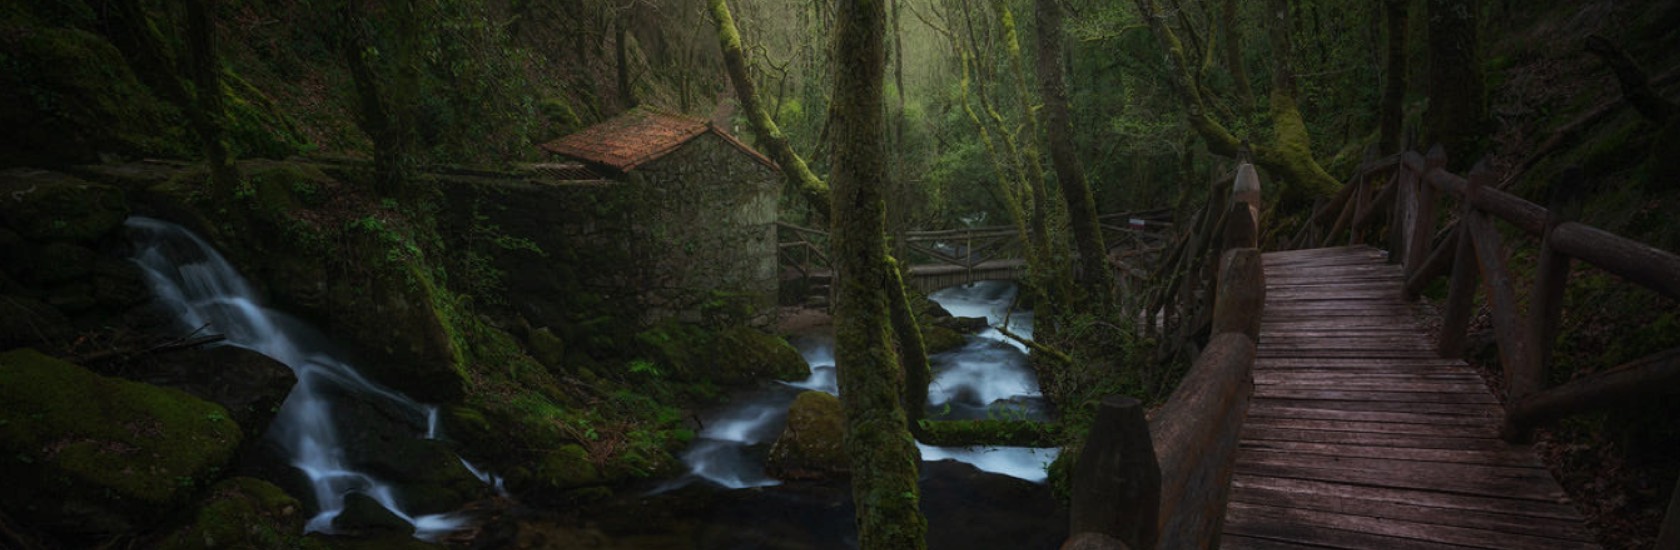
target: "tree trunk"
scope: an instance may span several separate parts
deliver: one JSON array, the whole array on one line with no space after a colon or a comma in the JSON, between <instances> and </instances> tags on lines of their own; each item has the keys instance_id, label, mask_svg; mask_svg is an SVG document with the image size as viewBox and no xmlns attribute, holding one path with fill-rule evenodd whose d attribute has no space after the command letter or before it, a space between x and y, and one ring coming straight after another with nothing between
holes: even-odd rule
<instances>
[{"instance_id":1,"label":"tree trunk","mask_svg":"<svg viewBox=\"0 0 1680 550\"><path fill-rule=\"evenodd\" d=\"M637 106L638 102L631 82L628 50L628 20L630 16L627 9L626 14L621 15L616 24L615 45L615 59L617 70L617 84L619 100L623 106L627 109Z\"/></svg>"},{"instance_id":2,"label":"tree trunk","mask_svg":"<svg viewBox=\"0 0 1680 550\"><path fill-rule=\"evenodd\" d=\"M1242 35L1237 19L1241 0L1225 0L1223 7L1221 28L1223 32L1224 64L1234 81L1238 97L1245 109L1253 107L1254 102L1252 87L1243 61L1242 42Z\"/></svg>"},{"instance_id":3,"label":"tree trunk","mask_svg":"<svg viewBox=\"0 0 1680 550\"><path fill-rule=\"evenodd\" d=\"M1384 14L1387 24L1387 33L1385 50L1386 64L1384 90L1379 109L1379 153L1386 155L1400 153L1403 118L1403 104L1406 87L1406 53L1405 49L1408 24L1408 0L1384 0Z\"/></svg>"},{"instance_id":4,"label":"tree trunk","mask_svg":"<svg viewBox=\"0 0 1680 550\"><path fill-rule=\"evenodd\" d=\"M1026 138L1019 141L1023 170L1032 196L1032 215L1030 219L1032 252L1029 256L1029 267L1039 291L1047 303L1040 305L1053 312L1072 303L1070 274L1055 258L1049 229L1052 210L1041 157L1037 144L1039 126L1026 80L1024 58L1020 45L1014 16L1005 0L993 0L992 5L999 19L1005 51L1012 70L1016 96L1024 121L1024 134Z\"/></svg>"},{"instance_id":5,"label":"tree trunk","mask_svg":"<svg viewBox=\"0 0 1680 550\"><path fill-rule=\"evenodd\" d=\"M837 344L836 359L846 424L845 446L851 469L859 547L865 550L914 550L925 548L926 523L919 510L918 451L906 427L906 418L901 405L902 379L889 335L889 290L894 283L887 256L884 232L885 208L882 185L886 178L883 107L884 51L883 40L885 17L884 0L844 0L838 5L836 27L836 74L833 97L835 148L833 238L839 288L834 314ZM714 10L722 0L713 0Z\"/></svg>"},{"instance_id":6,"label":"tree trunk","mask_svg":"<svg viewBox=\"0 0 1680 550\"><path fill-rule=\"evenodd\" d=\"M928 399L928 387L932 380L925 344L921 335L919 323L908 300L909 292L904 288L903 277L905 267L893 261L888 272L892 278L889 289L890 313L904 374L903 404L909 430L919 439L924 438L920 423L924 417ZM898 292L890 292L895 287Z\"/></svg>"},{"instance_id":7,"label":"tree trunk","mask_svg":"<svg viewBox=\"0 0 1680 550\"><path fill-rule=\"evenodd\" d=\"M210 17L207 0L186 0L188 57L194 84L195 108L191 110L194 127L200 138L211 176L212 188L223 197L231 197L238 182L239 176L229 157L225 141L223 94L221 87L219 62L215 49L215 29Z\"/></svg>"},{"instance_id":8,"label":"tree trunk","mask_svg":"<svg viewBox=\"0 0 1680 550\"><path fill-rule=\"evenodd\" d=\"M1485 90L1478 47L1477 12L1480 3L1466 0L1428 0L1428 54L1429 62L1428 85L1431 95L1428 108L1424 116L1424 143L1444 145L1451 160L1449 170L1459 171L1470 166L1481 158L1489 125Z\"/></svg>"},{"instance_id":9,"label":"tree trunk","mask_svg":"<svg viewBox=\"0 0 1680 550\"><path fill-rule=\"evenodd\" d=\"M802 158L793 150L791 145L759 100L755 87L748 73L741 39L725 0L708 0L712 16L718 27L718 37L725 61L725 66L751 130L761 143L767 154L780 166L788 186L800 193L806 200L812 212L822 215L830 211L829 187L813 174Z\"/></svg>"},{"instance_id":10,"label":"tree trunk","mask_svg":"<svg viewBox=\"0 0 1680 550\"><path fill-rule=\"evenodd\" d=\"M1274 82L1270 103L1275 144L1247 143L1213 118L1185 57L1183 45L1165 22L1165 16L1152 0L1135 0L1140 12L1146 14L1149 28L1168 57L1169 81L1186 108L1189 126L1203 139L1211 153L1234 158L1243 155L1245 147L1253 162L1282 180L1281 201L1301 203L1314 197L1331 195L1342 186L1312 157L1307 131L1293 96L1293 77L1286 53L1291 45L1288 40L1287 6L1281 13L1270 6L1274 49L1284 48L1278 57L1278 66L1273 68ZM1278 31L1284 34L1279 41Z\"/></svg>"},{"instance_id":11,"label":"tree trunk","mask_svg":"<svg viewBox=\"0 0 1680 550\"><path fill-rule=\"evenodd\" d=\"M1035 0L1036 25L1038 29L1037 52L1037 72L1046 120L1046 135L1053 164L1066 206L1079 259L1083 286L1087 294L1084 303L1094 305L1092 311L1106 311L1114 302L1114 279L1096 210L1074 143L1067 90L1062 71L1062 31L1063 17L1058 0Z\"/></svg>"}]
</instances>

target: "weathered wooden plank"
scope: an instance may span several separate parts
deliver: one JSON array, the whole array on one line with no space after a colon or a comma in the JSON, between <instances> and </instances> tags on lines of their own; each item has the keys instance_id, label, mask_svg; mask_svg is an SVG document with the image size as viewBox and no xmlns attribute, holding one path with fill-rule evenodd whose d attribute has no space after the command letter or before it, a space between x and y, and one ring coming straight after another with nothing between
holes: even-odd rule
<instances>
[{"instance_id":1,"label":"weathered wooden plank","mask_svg":"<svg viewBox=\"0 0 1680 550\"><path fill-rule=\"evenodd\" d=\"M1389 502L1365 498L1360 495L1346 496L1320 494L1283 490L1266 487L1242 486L1233 491L1233 502L1270 505L1368 517L1374 514L1379 518L1415 522L1431 525L1466 528L1513 535L1539 537L1530 542L1534 546L1501 546L1506 547L1551 548L1560 542L1591 542L1592 538L1581 525L1568 521L1545 521L1532 517L1498 511L1443 508Z\"/></svg>"},{"instance_id":2,"label":"weathered wooden plank","mask_svg":"<svg viewBox=\"0 0 1680 550\"><path fill-rule=\"evenodd\" d=\"M1457 394L1450 394L1423 392L1330 390L1326 389L1297 389L1266 386L1255 388L1255 397L1304 400L1361 401L1452 404L1482 404L1497 405L1498 403L1491 395Z\"/></svg>"},{"instance_id":3,"label":"weathered wooden plank","mask_svg":"<svg viewBox=\"0 0 1680 550\"><path fill-rule=\"evenodd\" d=\"M1247 427L1301 430L1351 432L1370 434L1403 434L1439 437L1478 438L1494 438L1498 436L1497 430L1492 426L1472 426L1393 422L1378 422L1316 419L1282 418L1273 416L1253 415L1244 423Z\"/></svg>"},{"instance_id":4,"label":"weathered wooden plank","mask_svg":"<svg viewBox=\"0 0 1680 550\"><path fill-rule=\"evenodd\" d=\"M1261 356L1256 359L1256 365L1262 367L1303 366L1320 366L1332 368L1388 368L1400 371L1410 368L1425 367L1455 369L1461 372L1471 372L1462 360L1454 359L1428 358L1404 360L1364 358L1345 358L1335 359L1296 357L1273 357Z\"/></svg>"},{"instance_id":5,"label":"weathered wooden plank","mask_svg":"<svg viewBox=\"0 0 1680 550\"><path fill-rule=\"evenodd\" d=\"M1366 433L1301 430L1255 426L1245 428L1243 435L1245 441L1267 440L1380 447L1456 450L1499 450L1507 448L1501 441L1484 438L1469 438L1439 437L1404 434L1370 434Z\"/></svg>"},{"instance_id":6,"label":"weathered wooden plank","mask_svg":"<svg viewBox=\"0 0 1680 550\"><path fill-rule=\"evenodd\" d=\"M1259 488L1344 498L1353 498L1405 506L1419 506L1457 510L1471 510L1486 511L1545 520L1579 520L1578 513L1570 504L1450 493L1413 489L1384 487L1343 482L1301 479L1258 475L1240 475L1233 478L1233 490Z\"/></svg>"},{"instance_id":7,"label":"weathered wooden plank","mask_svg":"<svg viewBox=\"0 0 1680 550\"><path fill-rule=\"evenodd\" d=\"M1318 455L1375 458L1387 458L1433 462L1493 465L1511 465L1538 468L1542 465L1527 451L1515 449L1491 450L1416 449L1412 448L1380 447L1287 441L1255 440L1244 442L1242 448L1268 450L1306 455Z\"/></svg>"},{"instance_id":8,"label":"weathered wooden plank","mask_svg":"<svg viewBox=\"0 0 1680 550\"><path fill-rule=\"evenodd\" d=\"M1543 502L1560 502L1566 498L1554 480L1547 486L1548 478L1529 477L1479 478L1473 473L1454 473L1455 468L1420 467L1385 470L1328 467L1323 465L1276 464L1260 458L1251 458L1246 451L1236 465L1237 475L1255 475L1349 483L1394 488L1413 489ZM1485 468L1459 464L1460 468Z\"/></svg>"},{"instance_id":9,"label":"weathered wooden plank","mask_svg":"<svg viewBox=\"0 0 1680 550\"><path fill-rule=\"evenodd\" d=\"M1224 550L1294 550L1330 548L1322 546L1310 545L1237 535L1227 532L1222 536L1220 548Z\"/></svg>"},{"instance_id":10,"label":"weathered wooden plank","mask_svg":"<svg viewBox=\"0 0 1680 550\"><path fill-rule=\"evenodd\" d=\"M1318 382L1308 382L1297 379L1287 379L1283 380L1269 379L1263 382L1258 378L1255 385L1274 386L1285 386L1296 389L1323 389L1332 390L1339 389L1359 391L1394 391L1417 392L1457 393L1483 394L1488 390L1479 382L1451 380L1441 381L1401 381L1402 379L1392 379L1384 381L1364 382L1351 381L1345 378Z\"/></svg>"},{"instance_id":11,"label":"weathered wooden plank","mask_svg":"<svg viewBox=\"0 0 1680 550\"><path fill-rule=\"evenodd\" d=\"M1312 400L1257 397L1256 406L1262 398L1268 406L1284 406L1338 410L1386 412L1415 412L1482 417L1492 419L1503 418L1497 408L1485 405L1463 404L1420 403L1348 400Z\"/></svg>"},{"instance_id":12,"label":"weathered wooden plank","mask_svg":"<svg viewBox=\"0 0 1680 550\"><path fill-rule=\"evenodd\" d=\"M1436 522L1409 521L1393 517L1377 517L1284 506L1243 502L1231 502L1231 508L1239 515L1252 514L1257 517L1299 525L1387 536L1405 539L1480 548L1592 548L1591 544L1576 540L1562 539L1447 525Z\"/></svg>"},{"instance_id":13,"label":"weathered wooden plank","mask_svg":"<svg viewBox=\"0 0 1680 550\"><path fill-rule=\"evenodd\" d=\"M1320 528L1293 524L1246 510L1231 510L1225 530L1233 534L1283 542L1290 542L1319 548L1418 550L1439 550L1466 547L1329 528Z\"/></svg>"}]
</instances>

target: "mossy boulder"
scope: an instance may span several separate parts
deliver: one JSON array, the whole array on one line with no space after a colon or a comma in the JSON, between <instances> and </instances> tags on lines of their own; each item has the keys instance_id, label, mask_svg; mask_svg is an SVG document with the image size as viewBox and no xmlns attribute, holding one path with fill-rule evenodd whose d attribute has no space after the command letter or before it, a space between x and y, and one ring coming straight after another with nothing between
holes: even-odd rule
<instances>
[{"instance_id":1,"label":"mossy boulder","mask_svg":"<svg viewBox=\"0 0 1680 550\"><path fill-rule=\"evenodd\" d=\"M784 339L744 326L738 326L719 332L712 346L711 356L716 361L714 379L723 384L747 384L755 381L768 379L783 380L800 380L809 375L809 368L797 350Z\"/></svg>"},{"instance_id":2,"label":"mossy boulder","mask_svg":"<svg viewBox=\"0 0 1680 550\"><path fill-rule=\"evenodd\" d=\"M593 489L600 488L609 481L591 460L586 449L576 444L566 444L553 451L539 454L529 466L518 467L511 471L507 482L511 490L520 496L522 500L549 505L569 505L603 496L601 492Z\"/></svg>"},{"instance_id":3,"label":"mossy boulder","mask_svg":"<svg viewBox=\"0 0 1680 550\"><path fill-rule=\"evenodd\" d=\"M566 346L562 339L554 334L549 328L543 327L531 330L527 339L531 356L546 366L553 368L561 367L565 362Z\"/></svg>"},{"instance_id":4,"label":"mossy boulder","mask_svg":"<svg viewBox=\"0 0 1680 550\"><path fill-rule=\"evenodd\" d=\"M154 385L179 389L200 398L223 406L249 439L261 437L296 383L296 376L286 365L258 352L235 346L219 346L214 348L182 350L157 357L149 366L131 377L139 381Z\"/></svg>"},{"instance_id":5,"label":"mossy boulder","mask_svg":"<svg viewBox=\"0 0 1680 550\"><path fill-rule=\"evenodd\" d=\"M223 407L175 390L100 376L80 367L26 348L0 354L0 428L0 476L7 480L0 489L0 502L11 516L51 529L87 533L112 533L152 524L186 502L196 488L208 482L229 461L241 440L240 430Z\"/></svg>"},{"instance_id":6,"label":"mossy boulder","mask_svg":"<svg viewBox=\"0 0 1680 550\"><path fill-rule=\"evenodd\" d=\"M332 521L333 530L353 535L365 535L387 533L410 535L414 533L414 526L386 508L373 498L362 493L349 493L344 500L344 508Z\"/></svg>"},{"instance_id":7,"label":"mossy boulder","mask_svg":"<svg viewBox=\"0 0 1680 550\"><path fill-rule=\"evenodd\" d=\"M0 126L9 130L0 135L0 166L29 164L54 166L98 161L102 155L185 157L192 151L178 110L154 96L132 71L119 50L102 36L79 29L46 26L18 14L24 10L7 9L0 16L0 24L10 29L0 37L0 103Z\"/></svg>"},{"instance_id":8,"label":"mossy boulder","mask_svg":"<svg viewBox=\"0 0 1680 550\"><path fill-rule=\"evenodd\" d=\"M679 381L708 381L728 385L744 385L767 379L800 380L809 374L808 368L798 351L783 339L745 326L736 326L714 333L693 325L672 321L666 321L636 336L643 354L668 370Z\"/></svg>"},{"instance_id":9,"label":"mossy boulder","mask_svg":"<svg viewBox=\"0 0 1680 550\"><path fill-rule=\"evenodd\" d=\"M936 325L923 327L922 334L925 349L927 354L932 355L961 348L966 343L966 339L962 334L948 328Z\"/></svg>"},{"instance_id":10,"label":"mossy boulder","mask_svg":"<svg viewBox=\"0 0 1680 550\"><path fill-rule=\"evenodd\" d=\"M130 211L123 194L117 187L87 181L61 173L28 169L14 169L0 172L0 199L0 224L10 228L28 242L47 243L55 241L91 242L107 235L119 227Z\"/></svg>"},{"instance_id":11,"label":"mossy boulder","mask_svg":"<svg viewBox=\"0 0 1680 550\"><path fill-rule=\"evenodd\" d=\"M302 504L275 485L251 477L234 477L214 485L199 505L189 524L168 535L156 546L162 550L189 550L229 548L266 548L325 549L325 545L302 535L306 517Z\"/></svg>"},{"instance_id":12,"label":"mossy boulder","mask_svg":"<svg viewBox=\"0 0 1680 550\"><path fill-rule=\"evenodd\" d=\"M772 446L767 465L767 473L782 479L827 479L849 475L849 463L844 451L844 414L840 400L833 395L816 391L807 391L798 395L789 409L786 427Z\"/></svg>"}]
</instances>

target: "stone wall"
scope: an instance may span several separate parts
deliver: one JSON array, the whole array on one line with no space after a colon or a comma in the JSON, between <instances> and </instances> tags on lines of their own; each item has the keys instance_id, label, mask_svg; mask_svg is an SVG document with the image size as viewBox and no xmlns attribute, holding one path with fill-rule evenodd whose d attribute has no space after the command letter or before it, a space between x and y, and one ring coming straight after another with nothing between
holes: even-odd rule
<instances>
[{"instance_id":1,"label":"stone wall","mask_svg":"<svg viewBox=\"0 0 1680 550\"><path fill-rule=\"evenodd\" d=\"M775 227L780 189L775 171L739 151L720 137L707 132L669 155L613 180L560 182L502 177L450 176L441 180L447 199L447 234L464 241L456 250L475 250L500 276L507 308L525 318L533 328L550 327L571 344L576 338L605 339L630 334L661 319L762 326L770 324L777 291Z\"/></svg>"}]
</instances>

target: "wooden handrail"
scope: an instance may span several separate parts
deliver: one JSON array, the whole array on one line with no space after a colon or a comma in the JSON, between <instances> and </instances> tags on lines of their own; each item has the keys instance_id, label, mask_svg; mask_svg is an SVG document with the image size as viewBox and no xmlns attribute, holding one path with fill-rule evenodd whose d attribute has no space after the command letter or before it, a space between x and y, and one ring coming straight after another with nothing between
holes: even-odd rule
<instances>
[{"instance_id":1,"label":"wooden handrail","mask_svg":"<svg viewBox=\"0 0 1680 550\"><path fill-rule=\"evenodd\" d=\"M1266 292L1258 236L1259 181L1251 166L1244 164L1230 180L1234 183L1230 210L1204 210L1200 235L1210 242L1220 235L1218 273L1210 320L1213 336L1167 402L1143 425L1140 402L1117 396L1105 399L1074 469L1069 548L1090 549L1217 548L1226 510L1239 439L1253 391L1252 370ZM1198 256L1194 236L1176 257L1183 260ZM1209 222L1218 211L1221 222Z\"/></svg>"}]
</instances>

